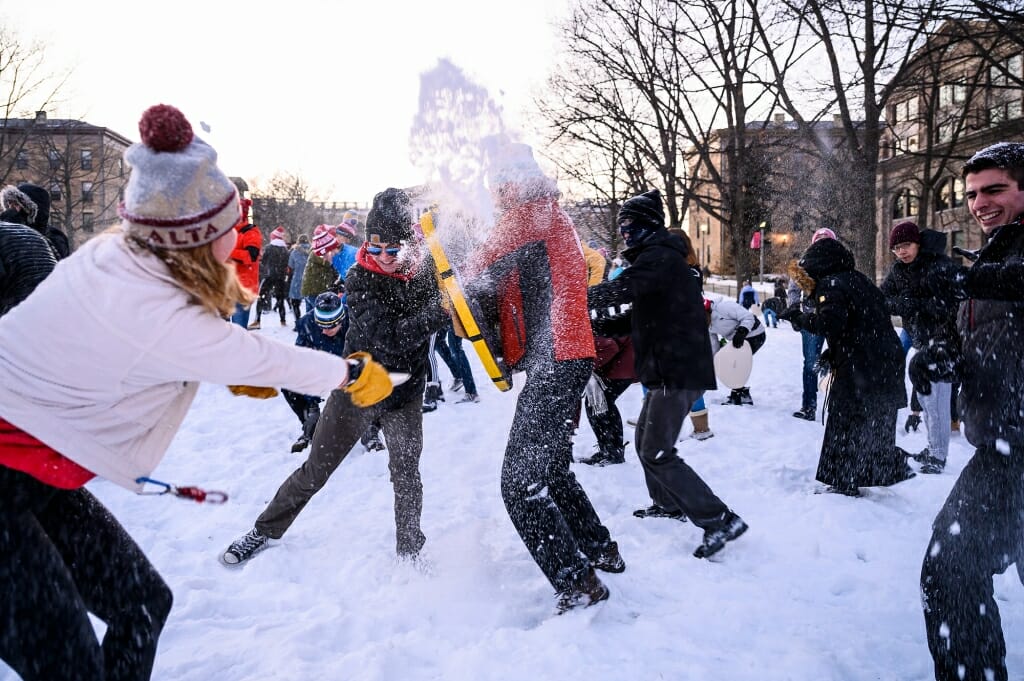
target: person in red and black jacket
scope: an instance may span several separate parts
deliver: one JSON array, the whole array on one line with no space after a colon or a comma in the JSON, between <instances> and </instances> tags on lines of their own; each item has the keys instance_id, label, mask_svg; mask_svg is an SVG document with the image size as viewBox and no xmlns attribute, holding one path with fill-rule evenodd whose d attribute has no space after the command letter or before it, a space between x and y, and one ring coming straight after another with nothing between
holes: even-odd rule
<instances>
[{"instance_id":1,"label":"person in red and black jacket","mask_svg":"<svg viewBox=\"0 0 1024 681\"><path fill-rule=\"evenodd\" d=\"M495 297L501 333L501 355L510 370L526 371L526 382L520 395L504 458L501 480L502 496L511 519L535 561L558 592L560 611L606 599L608 591L594 572L594 568L620 573L625 567L618 550L570 468L572 425L584 388L592 372L595 349L587 310L586 269L582 248L571 221L558 204L558 189L539 169L528 145L497 143L490 150L489 184L501 214L485 242L470 256L465 272L471 292Z\"/></svg>"},{"instance_id":2,"label":"person in red and black jacket","mask_svg":"<svg viewBox=\"0 0 1024 681\"><path fill-rule=\"evenodd\" d=\"M593 377L587 387L585 397L586 415L597 440L598 451L593 455L580 461L585 464L600 466L624 463L624 444L622 418L615 401L633 384L638 382L634 367L635 361L631 338L626 335L612 338L595 336L597 355Z\"/></svg>"},{"instance_id":3,"label":"person in red and black jacket","mask_svg":"<svg viewBox=\"0 0 1024 681\"><path fill-rule=\"evenodd\" d=\"M231 260L235 265L239 280L244 287L255 294L259 293L259 265L262 248L262 236L257 226L249 222L249 211L252 201L246 198L240 198L240 204L242 215L235 228L238 234L236 245L231 254ZM247 329L250 308L238 304L234 313L231 317L231 321Z\"/></svg>"}]
</instances>

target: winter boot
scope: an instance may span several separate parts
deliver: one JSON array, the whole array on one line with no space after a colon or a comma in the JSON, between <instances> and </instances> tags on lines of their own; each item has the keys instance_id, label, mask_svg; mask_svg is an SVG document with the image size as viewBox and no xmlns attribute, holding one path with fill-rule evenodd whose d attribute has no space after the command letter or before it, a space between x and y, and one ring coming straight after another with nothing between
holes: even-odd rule
<instances>
[{"instance_id":1,"label":"winter boot","mask_svg":"<svg viewBox=\"0 0 1024 681\"><path fill-rule=\"evenodd\" d=\"M920 415L917 413L911 413L908 417L905 423L905 432L909 433L912 429L916 433L922 421Z\"/></svg>"},{"instance_id":2,"label":"winter boot","mask_svg":"<svg viewBox=\"0 0 1024 681\"><path fill-rule=\"evenodd\" d=\"M588 567L581 577L570 587L558 594L557 608L558 614L563 614L572 609L580 607L587 607L609 598L610 593L608 589L600 580L592 567Z\"/></svg>"},{"instance_id":3,"label":"winter boot","mask_svg":"<svg viewBox=\"0 0 1024 681\"><path fill-rule=\"evenodd\" d=\"M693 428L690 437L699 441L708 439L714 436L713 432L709 429L709 418L707 408L696 412L691 412L690 417Z\"/></svg>"},{"instance_id":4,"label":"winter boot","mask_svg":"<svg viewBox=\"0 0 1024 681\"><path fill-rule=\"evenodd\" d=\"M589 457L581 459L580 462L587 465L604 466L624 463L624 446L619 448L603 449L599 449L596 453Z\"/></svg>"},{"instance_id":5,"label":"winter boot","mask_svg":"<svg viewBox=\"0 0 1024 681\"><path fill-rule=\"evenodd\" d=\"M291 448L291 453L298 453L304 450L310 443L310 438L303 434L293 444Z\"/></svg>"},{"instance_id":6,"label":"winter boot","mask_svg":"<svg viewBox=\"0 0 1024 681\"><path fill-rule=\"evenodd\" d=\"M249 324L247 328L250 330L259 330L261 327L260 321L258 320L257 320Z\"/></svg>"},{"instance_id":7,"label":"winter boot","mask_svg":"<svg viewBox=\"0 0 1024 681\"><path fill-rule=\"evenodd\" d=\"M920 470L921 474L939 474L943 472L946 463L944 459L940 459L931 455L929 449L925 448L919 453L911 456L914 460L922 464Z\"/></svg>"},{"instance_id":8,"label":"winter boot","mask_svg":"<svg viewBox=\"0 0 1024 681\"><path fill-rule=\"evenodd\" d=\"M422 412L425 413L431 412L437 409L439 401L444 401L443 392L440 383L428 383L425 389L422 406Z\"/></svg>"},{"instance_id":9,"label":"winter boot","mask_svg":"<svg viewBox=\"0 0 1024 681\"><path fill-rule=\"evenodd\" d=\"M803 407L792 414L793 417L809 421L815 421L816 415L816 407L809 407Z\"/></svg>"},{"instance_id":10,"label":"winter boot","mask_svg":"<svg viewBox=\"0 0 1024 681\"><path fill-rule=\"evenodd\" d=\"M230 566L236 566L246 562L258 553L269 547L270 538L263 534L254 527L250 532L233 542L224 553L221 558L223 563Z\"/></svg>"},{"instance_id":11,"label":"winter boot","mask_svg":"<svg viewBox=\"0 0 1024 681\"><path fill-rule=\"evenodd\" d=\"M922 464L932 458L930 454L930 450L926 447L918 453L910 455L910 458Z\"/></svg>"},{"instance_id":12,"label":"winter boot","mask_svg":"<svg viewBox=\"0 0 1024 681\"><path fill-rule=\"evenodd\" d=\"M737 515L731 511L726 511L719 522L705 530L702 544L698 546L693 555L698 558L707 558L719 552L725 545L729 541L735 540L748 530L748 525Z\"/></svg>"},{"instance_id":13,"label":"winter boot","mask_svg":"<svg viewBox=\"0 0 1024 681\"><path fill-rule=\"evenodd\" d=\"M741 397L741 393L739 389L732 389L727 399L720 404L725 405L742 405Z\"/></svg>"},{"instance_id":14,"label":"winter boot","mask_svg":"<svg viewBox=\"0 0 1024 681\"><path fill-rule=\"evenodd\" d=\"M671 511L655 503L644 509L638 509L633 512L634 516L640 518L666 518L675 519L685 523L687 520L686 516L680 511Z\"/></svg>"},{"instance_id":15,"label":"winter boot","mask_svg":"<svg viewBox=\"0 0 1024 681\"><path fill-rule=\"evenodd\" d=\"M625 563L619 552L616 541L610 541L599 547L590 559L591 566L595 569L611 573L620 573L624 571L626 567Z\"/></svg>"},{"instance_id":16,"label":"winter boot","mask_svg":"<svg viewBox=\"0 0 1024 681\"><path fill-rule=\"evenodd\" d=\"M739 389L740 404L743 405L753 406L753 403L749 387L744 387Z\"/></svg>"},{"instance_id":17,"label":"winter boot","mask_svg":"<svg viewBox=\"0 0 1024 681\"><path fill-rule=\"evenodd\" d=\"M366 449L371 452L376 451L382 451L386 448L380 434L380 427L375 423L370 425L361 438L361 442Z\"/></svg>"}]
</instances>

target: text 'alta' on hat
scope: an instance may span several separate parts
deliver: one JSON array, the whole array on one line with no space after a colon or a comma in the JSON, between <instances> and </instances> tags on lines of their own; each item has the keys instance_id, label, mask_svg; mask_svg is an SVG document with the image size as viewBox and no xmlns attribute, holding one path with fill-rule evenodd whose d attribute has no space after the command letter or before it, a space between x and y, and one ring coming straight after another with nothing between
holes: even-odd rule
<instances>
[{"instance_id":1,"label":"text 'alta' on hat","mask_svg":"<svg viewBox=\"0 0 1024 681\"><path fill-rule=\"evenodd\" d=\"M312 251L318 256L323 257L331 250L339 247L340 243L335 236L333 228L325 224L321 224L314 229L312 243Z\"/></svg>"},{"instance_id":2,"label":"text 'alta' on hat","mask_svg":"<svg viewBox=\"0 0 1024 681\"><path fill-rule=\"evenodd\" d=\"M920 243L921 239L918 225L910 221L906 221L898 224L893 227L890 233L889 242L890 249L901 243Z\"/></svg>"},{"instance_id":3,"label":"text 'alta' on hat","mask_svg":"<svg viewBox=\"0 0 1024 681\"><path fill-rule=\"evenodd\" d=\"M142 141L129 147L124 155L132 170L117 212L125 221L128 231L155 246L170 249L194 248L214 241L232 229L240 217L237 188L217 166L217 154L213 148L194 135L192 128L182 112L172 106L161 104L149 108L143 114L138 126Z\"/></svg>"}]
</instances>

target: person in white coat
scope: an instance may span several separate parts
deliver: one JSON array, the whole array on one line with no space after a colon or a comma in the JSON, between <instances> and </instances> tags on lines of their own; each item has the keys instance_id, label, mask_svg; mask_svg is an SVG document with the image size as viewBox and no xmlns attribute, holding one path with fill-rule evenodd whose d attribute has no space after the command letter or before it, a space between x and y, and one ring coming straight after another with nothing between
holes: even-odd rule
<instances>
[{"instance_id":1,"label":"person in white coat","mask_svg":"<svg viewBox=\"0 0 1024 681\"><path fill-rule=\"evenodd\" d=\"M132 170L119 211L122 224L90 240L60 264L30 297L0 320L0 493L0 657L23 679L149 680L159 636L172 604L172 593L133 539L84 485L97 475L133 491L141 491L180 427L201 381L285 387L301 394L323 394L339 387L351 393L353 401L367 406L387 397L392 387L386 371L364 353L346 358L274 342L225 321L237 303L250 304L253 296L242 287L230 259L240 213L238 191L216 165L216 151L194 135L186 118L175 108L161 104L146 111L140 122L141 144L132 145L124 155ZM107 624L99 643L89 613Z\"/></svg>"},{"instance_id":2,"label":"person in white coat","mask_svg":"<svg viewBox=\"0 0 1024 681\"><path fill-rule=\"evenodd\" d=\"M749 343L752 353L756 353L766 341L765 328L757 317L748 309L735 301L724 300L711 300L709 313L710 317L709 328L713 344L717 348L724 344L720 339L731 342L734 347L741 348L744 342ZM753 405L749 387L744 387L732 390L729 396L722 404L729 405Z\"/></svg>"}]
</instances>

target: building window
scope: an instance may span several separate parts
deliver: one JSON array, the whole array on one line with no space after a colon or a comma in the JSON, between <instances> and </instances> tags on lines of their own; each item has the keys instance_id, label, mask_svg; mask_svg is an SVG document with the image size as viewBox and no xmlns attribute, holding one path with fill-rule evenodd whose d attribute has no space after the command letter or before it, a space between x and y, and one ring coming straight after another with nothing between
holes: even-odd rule
<instances>
[{"instance_id":1,"label":"building window","mask_svg":"<svg viewBox=\"0 0 1024 681\"><path fill-rule=\"evenodd\" d=\"M953 187L951 195L951 207L962 207L964 204L964 195L965 189L964 180L959 177L953 178Z\"/></svg>"},{"instance_id":2,"label":"building window","mask_svg":"<svg viewBox=\"0 0 1024 681\"><path fill-rule=\"evenodd\" d=\"M17 169L28 169L28 155L27 151L22 150L17 152L16 157L15 165Z\"/></svg>"},{"instance_id":3,"label":"building window","mask_svg":"<svg viewBox=\"0 0 1024 681\"><path fill-rule=\"evenodd\" d=\"M92 233L94 230L94 216L93 212L89 211L82 212L82 222L81 227L84 232Z\"/></svg>"},{"instance_id":4,"label":"building window","mask_svg":"<svg viewBox=\"0 0 1024 681\"><path fill-rule=\"evenodd\" d=\"M937 188L935 192L935 211L943 211L952 207L952 179L946 179Z\"/></svg>"},{"instance_id":5,"label":"building window","mask_svg":"<svg viewBox=\"0 0 1024 681\"><path fill-rule=\"evenodd\" d=\"M908 138L907 145L907 151L910 153L914 153L918 151L918 140L917 136L912 136Z\"/></svg>"},{"instance_id":6,"label":"building window","mask_svg":"<svg viewBox=\"0 0 1024 681\"><path fill-rule=\"evenodd\" d=\"M81 150L80 163L81 161L81 170L93 170L92 150Z\"/></svg>"},{"instance_id":7,"label":"building window","mask_svg":"<svg viewBox=\"0 0 1024 681\"><path fill-rule=\"evenodd\" d=\"M913 217L919 215L919 197L909 189L902 189L897 192L892 201L892 219L898 219L908 217Z\"/></svg>"},{"instance_id":8,"label":"building window","mask_svg":"<svg viewBox=\"0 0 1024 681\"><path fill-rule=\"evenodd\" d=\"M62 200L62 188L60 184L55 183L51 185L49 190L50 194L51 203L58 202Z\"/></svg>"},{"instance_id":9,"label":"building window","mask_svg":"<svg viewBox=\"0 0 1024 681\"><path fill-rule=\"evenodd\" d=\"M91 204L93 201L93 182L82 182L82 204Z\"/></svg>"},{"instance_id":10,"label":"building window","mask_svg":"<svg viewBox=\"0 0 1024 681\"><path fill-rule=\"evenodd\" d=\"M60 168L61 162L61 157L60 153L55 150L51 150L48 152L49 168L51 170L56 170Z\"/></svg>"}]
</instances>

